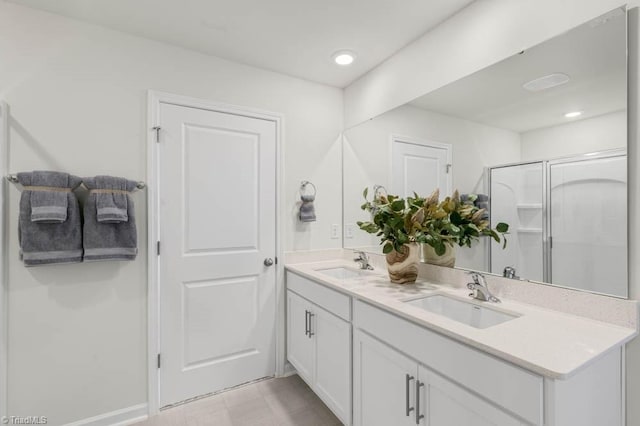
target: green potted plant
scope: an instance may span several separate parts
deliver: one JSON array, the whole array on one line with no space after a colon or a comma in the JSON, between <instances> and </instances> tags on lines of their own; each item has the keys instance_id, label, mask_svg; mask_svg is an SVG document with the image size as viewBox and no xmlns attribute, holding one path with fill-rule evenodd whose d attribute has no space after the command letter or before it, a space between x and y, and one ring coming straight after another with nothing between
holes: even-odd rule
<instances>
[{"instance_id":1,"label":"green potted plant","mask_svg":"<svg viewBox=\"0 0 640 426\"><path fill-rule=\"evenodd\" d=\"M365 222L357 222L358 226L364 231L377 234L381 239L383 246L383 252L386 256L389 275L392 282L400 284L416 282L420 257L419 237L421 233L425 216L422 206L423 200L418 198L406 200L394 195L376 195L372 201L367 200L368 188L365 188L363 194L365 201L361 208L371 213L373 220Z\"/></svg>"},{"instance_id":2,"label":"green potted plant","mask_svg":"<svg viewBox=\"0 0 640 426\"><path fill-rule=\"evenodd\" d=\"M424 204L425 216L422 232L418 239L423 245L423 257L425 262L438 265L451 267L455 266L456 246L465 247L470 247L483 236L492 237L498 244L502 241L504 249L507 242L505 235L509 228L508 224L501 222L496 225L495 229L491 229L489 221L486 217L486 210L474 206L476 195L471 195L463 202L458 191L441 201L439 199L439 190L435 190Z\"/></svg>"},{"instance_id":3,"label":"green potted plant","mask_svg":"<svg viewBox=\"0 0 640 426\"><path fill-rule=\"evenodd\" d=\"M380 237L387 263L389 275L392 282L402 284L416 281L420 256L420 243L426 256L432 251L438 260L456 245L471 247L472 242L478 240L480 236L487 235L500 242L500 235L508 231L508 225L503 223L498 224L495 230L491 229L487 220L483 218L484 210L476 208L472 203L461 201L457 191L453 195L440 202L439 191L435 191L429 198L422 198L416 194L405 199L392 195L377 195L371 202L367 198L369 188L365 188L363 194L365 201L361 208L371 213L372 217L370 221L356 223L361 229Z\"/></svg>"}]
</instances>

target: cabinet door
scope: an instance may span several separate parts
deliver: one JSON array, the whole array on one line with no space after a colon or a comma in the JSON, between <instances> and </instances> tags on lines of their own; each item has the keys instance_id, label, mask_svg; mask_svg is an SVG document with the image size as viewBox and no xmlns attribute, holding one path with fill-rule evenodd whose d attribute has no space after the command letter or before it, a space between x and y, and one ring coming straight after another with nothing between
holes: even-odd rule
<instances>
[{"instance_id":1,"label":"cabinet door","mask_svg":"<svg viewBox=\"0 0 640 426\"><path fill-rule=\"evenodd\" d=\"M415 408L414 404L415 386L417 375L417 363L366 334L356 329L354 333L354 425L359 426L399 426L415 424Z\"/></svg>"},{"instance_id":2,"label":"cabinet door","mask_svg":"<svg viewBox=\"0 0 640 426\"><path fill-rule=\"evenodd\" d=\"M351 416L351 324L320 308L313 305L313 315L311 323L311 328L315 342L315 371L314 390L344 424L350 424Z\"/></svg>"},{"instance_id":3,"label":"cabinet door","mask_svg":"<svg viewBox=\"0 0 640 426\"><path fill-rule=\"evenodd\" d=\"M288 290L287 295L287 358L296 369L298 373L307 383L312 384L313 380L314 349L313 340L309 335L309 314L311 311L311 304L304 299Z\"/></svg>"},{"instance_id":4,"label":"cabinet door","mask_svg":"<svg viewBox=\"0 0 640 426\"><path fill-rule=\"evenodd\" d=\"M425 368L420 365L416 392L420 395L416 398L418 414L421 418L419 424L426 426L518 426L525 425L525 423L479 397L464 388Z\"/></svg>"}]
</instances>

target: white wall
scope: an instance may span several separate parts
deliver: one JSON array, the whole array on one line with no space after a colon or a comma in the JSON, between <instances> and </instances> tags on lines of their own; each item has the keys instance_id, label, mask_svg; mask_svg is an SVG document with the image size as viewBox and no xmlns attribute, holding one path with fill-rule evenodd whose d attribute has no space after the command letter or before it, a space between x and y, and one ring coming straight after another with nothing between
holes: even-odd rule
<instances>
[{"instance_id":1,"label":"white wall","mask_svg":"<svg viewBox=\"0 0 640 426\"><path fill-rule=\"evenodd\" d=\"M640 141L640 87L639 83L640 71L640 12L637 7L629 11L629 42L628 46L629 56L629 82L628 91L629 95L628 104L629 108L628 137L628 192L629 252L628 256L629 274L629 295L631 299L640 300L640 245L637 241L640 237L640 150L638 145ZM626 346L626 374L627 426L640 425L640 405L638 401L640 397L640 339L636 338Z\"/></svg>"},{"instance_id":2,"label":"white wall","mask_svg":"<svg viewBox=\"0 0 640 426\"><path fill-rule=\"evenodd\" d=\"M10 171L53 169L73 172L79 175L112 174L143 180L146 175L146 90L153 89L283 113L285 120L285 192L284 245L286 250L341 247L341 240L329 239L330 223L341 223L341 171L339 134L342 128L342 91L131 36L0 1L0 96L11 105ZM86 264L25 269L18 258L17 225L18 190L9 187L9 379L9 413L16 415L46 415L53 426L147 402L146 351L146 193L135 194L141 251L136 262ZM305 178L314 182L318 189L317 222L302 228L296 225L294 209L299 182Z\"/></svg>"},{"instance_id":3,"label":"white wall","mask_svg":"<svg viewBox=\"0 0 640 426\"><path fill-rule=\"evenodd\" d=\"M6 212L7 200L6 193L8 184L4 182L0 182L0 285L0 320L3 320L7 311L6 270L6 252L7 248L6 239ZM6 413L7 377L7 337L8 329L6 321L0 322L0 413ZM7 173L8 153L7 149L8 129L8 106L2 101L0 101L0 178Z\"/></svg>"},{"instance_id":4,"label":"white wall","mask_svg":"<svg viewBox=\"0 0 640 426\"><path fill-rule=\"evenodd\" d=\"M627 148L627 111L619 111L608 114L555 126L530 131L521 134L522 150L522 161L548 159L620 148Z\"/></svg>"},{"instance_id":5,"label":"white wall","mask_svg":"<svg viewBox=\"0 0 640 426\"><path fill-rule=\"evenodd\" d=\"M457 189L462 193L484 193L483 169L488 166L520 161L520 138L517 133L425 110L409 105L404 105L354 127L345 132L344 181L344 193L345 225L354 224L359 220L368 220L368 213L362 211L359 206L363 203L362 188L380 184L391 190L391 168L390 163L391 135L395 134L433 142L448 143L453 146L453 189ZM484 245L479 244L473 250L459 250L457 265L464 267L486 270L488 265ZM378 239L356 228L353 239L345 239L345 247L357 247L377 245ZM451 194L440 194L442 198Z\"/></svg>"},{"instance_id":6,"label":"white wall","mask_svg":"<svg viewBox=\"0 0 640 426\"><path fill-rule=\"evenodd\" d=\"M637 2L620 0L478 0L394 55L345 89L345 123L349 127L394 108L542 42L622 5Z\"/></svg>"}]
</instances>

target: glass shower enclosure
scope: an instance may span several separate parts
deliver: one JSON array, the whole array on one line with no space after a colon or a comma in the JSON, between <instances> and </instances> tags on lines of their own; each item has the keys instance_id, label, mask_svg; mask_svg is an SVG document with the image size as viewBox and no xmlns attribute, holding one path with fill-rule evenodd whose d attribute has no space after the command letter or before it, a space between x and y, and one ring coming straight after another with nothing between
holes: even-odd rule
<instances>
[{"instance_id":1,"label":"glass shower enclosure","mask_svg":"<svg viewBox=\"0 0 640 426\"><path fill-rule=\"evenodd\" d=\"M627 166L626 152L613 152L588 154L575 157L507 165L490 168L489 173L491 223L505 222L510 225L507 249L492 243L490 254L490 269L493 274L510 275L534 281L547 282L566 287L623 297L627 296Z\"/></svg>"}]
</instances>

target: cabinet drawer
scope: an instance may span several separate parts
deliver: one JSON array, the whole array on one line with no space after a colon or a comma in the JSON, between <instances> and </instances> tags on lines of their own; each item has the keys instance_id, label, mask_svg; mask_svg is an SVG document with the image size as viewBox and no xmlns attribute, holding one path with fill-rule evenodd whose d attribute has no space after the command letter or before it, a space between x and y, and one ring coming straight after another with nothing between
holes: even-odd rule
<instances>
[{"instance_id":1,"label":"cabinet drawer","mask_svg":"<svg viewBox=\"0 0 640 426\"><path fill-rule=\"evenodd\" d=\"M498 359L387 312L357 300L354 305L354 325L411 357L439 374L445 376L464 387L475 392L491 402L502 407L535 425L543 425L543 378L511 364Z\"/></svg>"},{"instance_id":2,"label":"cabinet drawer","mask_svg":"<svg viewBox=\"0 0 640 426\"><path fill-rule=\"evenodd\" d=\"M286 277L286 281L287 289L294 292L335 315L349 321L351 320L351 316L350 297L326 287L311 280L302 277L291 272L287 272Z\"/></svg>"}]
</instances>

